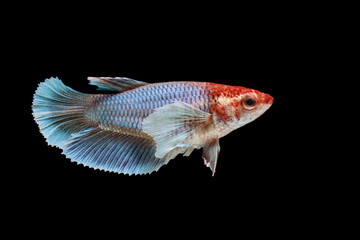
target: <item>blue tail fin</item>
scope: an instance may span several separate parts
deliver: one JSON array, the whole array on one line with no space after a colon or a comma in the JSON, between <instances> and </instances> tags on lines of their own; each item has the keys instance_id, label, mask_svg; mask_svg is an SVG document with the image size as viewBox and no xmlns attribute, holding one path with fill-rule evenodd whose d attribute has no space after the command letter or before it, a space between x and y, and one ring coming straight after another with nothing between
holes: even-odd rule
<instances>
[{"instance_id":1,"label":"blue tail fin","mask_svg":"<svg viewBox=\"0 0 360 240\"><path fill-rule=\"evenodd\" d=\"M40 83L34 95L33 104L32 106L33 114L35 120L39 126L41 132L47 140L48 144L61 148L64 142L71 137L71 135L87 128L91 126L86 120L84 116L84 108L91 95L78 92L66 86L57 78L45 79L45 82Z\"/></svg>"}]
</instances>

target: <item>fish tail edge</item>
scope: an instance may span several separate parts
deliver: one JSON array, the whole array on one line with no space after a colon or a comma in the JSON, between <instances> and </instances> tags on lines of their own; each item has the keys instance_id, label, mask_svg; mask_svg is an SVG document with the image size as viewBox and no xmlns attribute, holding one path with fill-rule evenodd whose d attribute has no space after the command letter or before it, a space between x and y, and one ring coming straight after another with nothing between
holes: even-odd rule
<instances>
[{"instance_id":1,"label":"fish tail edge","mask_svg":"<svg viewBox=\"0 0 360 240\"><path fill-rule=\"evenodd\" d=\"M78 92L63 84L63 83L60 79L52 77L39 84L39 85L34 95L32 105L32 111L34 119L38 125L41 132L46 139L49 145L55 146L61 148L66 140L70 139L72 134L79 132L91 126L85 117L85 106L92 94L86 94Z\"/></svg>"}]
</instances>

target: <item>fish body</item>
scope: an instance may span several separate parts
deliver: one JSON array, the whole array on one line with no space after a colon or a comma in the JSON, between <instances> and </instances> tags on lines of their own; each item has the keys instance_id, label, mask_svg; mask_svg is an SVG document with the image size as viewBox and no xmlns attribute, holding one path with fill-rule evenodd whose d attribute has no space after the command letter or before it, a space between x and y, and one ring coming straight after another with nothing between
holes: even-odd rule
<instances>
[{"instance_id":1,"label":"fish body","mask_svg":"<svg viewBox=\"0 0 360 240\"><path fill-rule=\"evenodd\" d=\"M66 86L58 78L51 78L40 84L34 95L33 106L33 115L48 143L62 149L64 154L73 161L97 169L128 174L144 174L156 171L162 166L180 154L188 157L194 149L203 148L203 156L206 165L215 173L218 154L220 150L219 139L234 130L252 121L261 115L271 106L273 99L270 95L248 88L203 82L171 82L150 84L127 78L105 78L89 77L90 84L98 86L99 90L115 91L115 94L86 94L78 92Z\"/></svg>"}]
</instances>

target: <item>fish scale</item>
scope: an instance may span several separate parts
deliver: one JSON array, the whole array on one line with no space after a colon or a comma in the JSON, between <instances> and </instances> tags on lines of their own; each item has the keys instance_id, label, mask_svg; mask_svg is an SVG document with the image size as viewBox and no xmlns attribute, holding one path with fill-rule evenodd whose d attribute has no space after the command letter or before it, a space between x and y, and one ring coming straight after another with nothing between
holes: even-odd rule
<instances>
[{"instance_id":1,"label":"fish scale","mask_svg":"<svg viewBox=\"0 0 360 240\"><path fill-rule=\"evenodd\" d=\"M96 120L99 124L103 124L112 129L121 128L133 129L134 130L141 131L143 119L150 115L155 109L176 101L180 101L195 105L204 111L208 111L209 108L206 104L209 98L204 95L204 87L195 86L191 83L184 82L174 84L170 83L163 85L155 85L151 87L137 89L121 94L117 94L110 97L99 96L98 100L96 101L101 103L89 110L95 115L90 115L91 118ZM185 88L190 90L181 92L181 89L185 89Z\"/></svg>"}]
</instances>

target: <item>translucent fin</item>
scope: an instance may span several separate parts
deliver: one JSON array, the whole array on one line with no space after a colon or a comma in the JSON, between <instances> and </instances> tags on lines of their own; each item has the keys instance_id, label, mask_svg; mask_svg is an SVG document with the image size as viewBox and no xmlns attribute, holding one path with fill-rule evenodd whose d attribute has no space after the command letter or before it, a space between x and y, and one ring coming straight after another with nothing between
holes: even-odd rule
<instances>
[{"instance_id":1,"label":"translucent fin","mask_svg":"<svg viewBox=\"0 0 360 240\"><path fill-rule=\"evenodd\" d=\"M113 91L121 92L132 89L149 84L147 83L124 77L118 77L114 78L108 77L88 77L89 82L90 81L89 85L94 85L98 87L98 90L102 90Z\"/></svg>"},{"instance_id":2,"label":"translucent fin","mask_svg":"<svg viewBox=\"0 0 360 240\"><path fill-rule=\"evenodd\" d=\"M214 139L214 140L207 142L203 148L203 154L202 156L205 162L205 165L211 169L212 171L212 175L214 176L216 168L218 156L218 154L220 150L219 139Z\"/></svg>"},{"instance_id":3,"label":"translucent fin","mask_svg":"<svg viewBox=\"0 0 360 240\"><path fill-rule=\"evenodd\" d=\"M98 128L90 128L75 135L65 143L63 153L73 161L95 169L99 169L112 172L130 174L144 174L156 171L174 157L173 155L168 155L161 159L155 157L155 142L149 138L145 138L107 131L102 130Z\"/></svg>"},{"instance_id":4,"label":"translucent fin","mask_svg":"<svg viewBox=\"0 0 360 240\"><path fill-rule=\"evenodd\" d=\"M190 147L188 149L187 147L183 154L183 156L191 156L189 155L193 152L194 148Z\"/></svg>"},{"instance_id":5,"label":"translucent fin","mask_svg":"<svg viewBox=\"0 0 360 240\"><path fill-rule=\"evenodd\" d=\"M183 156L189 156L192 152L195 149L191 147L176 147L165 155L164 159L169 160L170 160L174 158L179 154L183 154Z\"/></svg>"},{"instance_id":6,"label":"translucent fin","mask_svg":"<svg viewBox=\"0 0 360 240\"><path fill-rule=\"evenodd\" d=\"M70 138L71 134L78 132L90 126L84 119L84 105L85 103L91 95L78 92L66 86L57 78L45 79L45 82L40 83L34 95L32 109L34 118L38 125L39 125L40 131L44 136L49 144L57 147L61 147L64 141Z\"/></svg>"},{"instance_id":7,"label":"translucent fin","mask_svg":"<svg viewBox=\"0 0 360 240\"><path fill-rule=\"evenodd\" d=\"M156 157L161 158L177 147L182 147L184 140L189 139L195 130L194 123L198 124L205 123L209 118L210 114L194 107L192 105L182 102L174 102L174 103L166 105L157 109L143 121L143 131L150 135L155 139L157 148L155 155ZM185 150L184 154L188 155L190 153Z\"/></svg>"}]
</instances>

